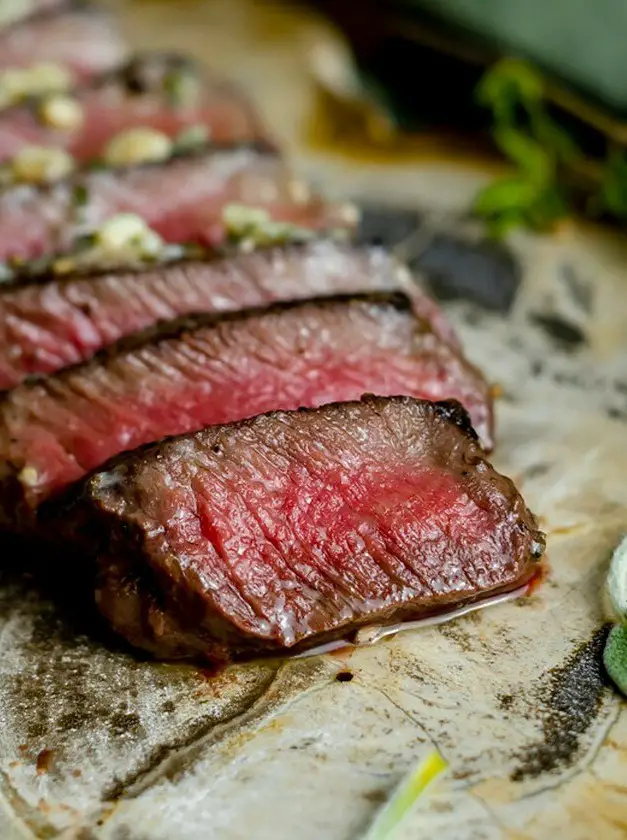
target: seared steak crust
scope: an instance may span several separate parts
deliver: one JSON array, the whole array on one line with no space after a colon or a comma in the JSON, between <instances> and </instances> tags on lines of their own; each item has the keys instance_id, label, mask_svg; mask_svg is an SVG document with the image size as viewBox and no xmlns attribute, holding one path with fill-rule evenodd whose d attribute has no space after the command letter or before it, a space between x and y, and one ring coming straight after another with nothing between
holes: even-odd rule
<instances>
[{"instance_id":1,"label":"seared steak crust","mask_svg":"<svg viewBox=\"0 0 627 840\"><path fill-rule=\"evenodd\" d=\"M316 410L277 412L167 440L115 460L72 492L63 509L68 535L95 550L100 575L97 598L101 611L128 641L162 657L196 657L219 660L311 646L332 638L345 637L360 626L413 618L520 586L532 577L544 546L543 536L511 481L500 475L486 462L463 409L455 403L431 403L407 398L366 398L359 402L327 405Z\"/></svg>"},{"instance_id":2,"label":"seared steak crust","mask_svg":"<svg viewBox=\"0 0 627 840\"><path fill-rule=\"evenodd\" d=\"M410 296L417 314L429 320L434 330L454 345L456 341L444 317L411 279L406 269L383 250L376 248L358 248L328 240L321 240L302 245L260 249L250 254L231 250L166 265L146 266L143 270L109 271L97 274L60 276L53 274L28 275L11 283L0 284L0 389L12 387L31 374L50 373L87 359L103 347L157 322L192 313L228 311L260 306L277 301L376 290L401 290Z\"/></svg>"},{"instance_id":3,"label":"seared steak crust","mask_svg":"<svg viewBox=\"0 0 627 840\"><path fill-rule=\"evenodd\" d=\"M436 400L453 396L467 405L484 440L490 438L491 412L489 390L481 375L432 332L427 323L414 317L409 300L401 295L375 294L287 303L266 309L216 316L199 316L154 329L94 358L91 362L15 388L0 403L0 505L4 521L11 524L21 511L27 524L36 507L115 455L166 436L195 431L208 425L229 422L276 409L290 409L358 398L366 391L386 396L401 393Z\"/></svg>"}]
</instances>

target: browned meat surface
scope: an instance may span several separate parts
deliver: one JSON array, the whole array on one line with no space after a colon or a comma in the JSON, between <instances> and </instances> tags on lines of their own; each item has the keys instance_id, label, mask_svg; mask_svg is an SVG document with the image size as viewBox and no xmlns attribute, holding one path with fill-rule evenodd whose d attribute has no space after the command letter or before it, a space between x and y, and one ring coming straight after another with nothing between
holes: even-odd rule
<instances>
[{"instance_id":1,"label":"browned meat surface","mask_svg":"<svg viewBox=\"0 0 627 840\"><path fill-rule=\"evenodd\" d=\"M15 505L25 518L41 503L119 453L168 436L199 430L207 425L231 422L272 410L314 407L330 402L358 399L366 392L385 396L402 393L433 400L455 397L469 407L477 427L489 439L491 415L490 391L479 373L432 333L427 323L416 319L404 295L381 295L329 298L218 317L200 317L159 329L158 333L133 339L130 348L99 355L92 362L12 390L0 404L0 505L5 522L16 520Z\"/></svg>"},{"instance_id":2,"label":"browned meat surface","mask_svg":"<svg viewBox=\"0 0 627 840\"><path fill-rule=\"evenodd\" d=\"M264 652L296 650L351 633L360 626L416 617L513 588L531 580L544 540L515 486L486 462L465 414L457 403L428 403L405 397L328 405L316 410L273 413L235 424L216 426L131 453L92 476L63 509L75 539L95 549L100 573L97 601L114 628L132 643L163 657L198 657L217 661Z\"/></svg>"},{"instance_id":3,"label":"browned meat surface","mask_svg":"<svg viewBox=\"0 0 627 840\"><path fill-rule=\"evenodd\" d=\"M231 252L228 258L218 256L187 260L170 265L150 266L140 271L106 272L89 276L45 274L0 285L0 388L12 387L30 374L49 373L89 358L103 347L157 322L196 312L220 312L260 306L277 301L373 290L402 291L411 296L416 314L429 320L435 331L451 343L457 343L443 315L412 281L406 269L380 248L358 248L323 239L308 244L258 250L252 253Z\"/></svg>"}]
</instances>

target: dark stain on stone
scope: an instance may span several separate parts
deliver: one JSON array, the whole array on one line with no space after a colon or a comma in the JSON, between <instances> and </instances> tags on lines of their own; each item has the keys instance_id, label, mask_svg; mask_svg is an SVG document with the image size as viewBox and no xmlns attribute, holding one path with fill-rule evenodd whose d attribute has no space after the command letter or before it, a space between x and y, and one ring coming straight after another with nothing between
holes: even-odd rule
<instances>
[{"instance_id":1,"label":"dark stain on stone","mask_svg":"<svg viewBox=\"0 0 627 840\"><path fill-rule=\"evenodd\" d=\"M358 243L381 245L392 249L407 240L416 233L421 224L420 214L415 210L375 204L361 204L361 218L356 235Z\"/></svg>"},{"instance_id":2,"label":"dark stain on stone","mask_svg":"<svg viewBox=\"0 0 627 840\"><path fill-rule=\"evenodd\" d=\"M609 629L609 625L598 630L590 640L576 648L563 665L549 670L541 684L532 706L534 716L541 716L542 738L518 752L515 756L519 763L510 776L512 781L518 782L566 767L576 758L579 750L581 737L590 727L599 711L603 696L608 687L602 661L602 654Z\"/></svg>"},{"instance_id":3,"label":"dark stain on stone","mask_svg":"<svg viewBox=\"0 0 627 840\"><path fill-rule=\"evenodd\" d=\"M522 476L525 479L532 479L540 477L547 474L551 468L550 464L539 462L539 463L530 465L523 471Z\"/></svg>"},{"instance_id":4,"label":"dark stain on stone","mask_svg":"<svg viewBox=\"0 0 627 840\"><path fill-rule=\"evenodd\" d=\"M339 682L349 682L353 680L354 676L352 672L348 671L340 671L335 675L335 680Z\"/></svg>"},{"instance_id":5,"label":"dark stain on stone","mask_svg":"<svg viewBox=\"0 0 627 840\"><path fill-rule=\"evenodd\" d=\"M372 790L364 792L362 795L364 799L373 804L381 805L386 802L389 797L389 793L387 790L377 789Z\"/></svg>"},{"instance_id":6,"label":"dark stain on stone","mask_svg":"<svg viewBox=\"0 0 627 840\"><path fill-rule=\"evenodd\" d=\"M445 623L438 626L439 633L457 644L459 648L465 652L469 652L474 650L473 637L458 623Z\"/></svg>"},{"instance_id":7,"label":"dark stain on stone","mask_svg":"<svg viewBox=\"0 0 627 840\"><path fill-rule=\"evenodd\" d=\"M500 708L504 710L510 710L514 703L514 696L511 694L500 694L497 698Z\"/></svg>"},{"instance_id":8,"label":"dark stain on stone","mask_svg":"<svg viewBox=\"0 0 627 840\"><path fill-rule=\"evenodd\" d=\"M583 280L571 264L567 263L561 267L561 277L568 292L574 303L582 310L587 313L591 313L593 306L593 289L592 285Z\"/></svg>"},{"instance_id":9,"label":"dark stain on stone","mask_svg":"<svg viewBox=\"0 0 627 840\"><path fill-rule=\"evenodd\" d=\"M581 389L588 387L587 383L583 377L572 373L559 372L554 373L552 378L555 383Z\"/></svg>"},{"instance_id":10,"label":"dark stain on stone","mask_svg":"<svg viewBox=\"0 0 627 840\"><path fill-rule=\"evenodd\" d=\"M619 393L624 394L622 395L627 395L627 382L620 381L616 381L614 384L614 389Z\"/></svg>"},{"instance_id":11,"label":"dark stain on stone","mask_svg":"<svg viewBox=\"0 0 627 840\"><path fill-rule=\"evenodd\" d=\"M137 735L142 733L143 729L139 715L133 712L119 711L111 715L107 723L108 728L113 736Z\"/></svg>"},{"instance_id":12,"label":"dark stain on stone","mask_svg":"<svg viewBox=\"0 0 627 840\"><path fill-rule=\"evenodd\" d=\"M607 415L610 419L627 422L627 409L620 409L613 406L606 409Z\"/></svg>"},{"instance_id":13,"label":"dark stain on stone","mask_svg":"<svg viewBox=\"0 0 627 840\"><path fill-rule=\"evenodd\" d=\"M112 840L148 840L147 835L142 834L138 834L133 831L127 826L121 825L115 829L112 835Z\"/></svg>"},{"instance_id":14,"label":"dark stain on stone","mask_svg":"<svg viewBox=\"0 0 627 840\"><path fill-rule=\"evenodd\" d=\"M488 241L473 242L453 235L437 234L429 242L423 251L410 262L411 267L423 273L433 294L441 300L467 300L485 309L505 314L511 310L521 282L522 272L512 253L504 245Z\"/></svg>"},{"instance_id":15,"label":"dark stain on stone","mask_svg":"<svg viewBox=\"0 0 627 840\"><path fill-rule=\"evenodd\" d=\"M531 321L541 328L552 339L565 349L573 350L587 342L585 332L578 326L557 315L533 313L529 316Z\"/></svg>"}]
</instances>

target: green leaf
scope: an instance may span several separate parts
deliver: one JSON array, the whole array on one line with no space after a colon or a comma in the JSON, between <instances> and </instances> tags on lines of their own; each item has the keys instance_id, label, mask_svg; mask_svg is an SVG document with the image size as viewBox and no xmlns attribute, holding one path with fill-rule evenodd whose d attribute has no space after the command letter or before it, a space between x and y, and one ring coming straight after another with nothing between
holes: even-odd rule
<instances>
[{"instance_id":1,"label":"green leaf","mask_svg":"<svg viewBox=\"0 0 627 840\"><path fill-rule=\"evenodd\" d=\"M550 156L541 144L518 129L510 127L499 126L494 131L494 139L499 149L531 179L538 184L547 184L554 175L554 165Z\"/></svg>"},{"instance_id":2,"label":"green leaf","mask_svg":"<svg viewBox=\"0 0 627 840\"><path fill-rule=\"evenodd\" d=\"M603 657L604 665L608 674L616 686L626 698L627 696L627 625L619 625L612 628L608 637L605 647Z\"/></svg>"},{"instance_id":3,"label":"green leaf","mask_svg":"<svg viewBox=\"0 0 627 840\"><path fill-rule=\"evenodd\" d=\"M623 218L627 217L627 155L621 151L614 150L610 154L603 171L601 189L601 207Z\"/></svg>"},{"instance_id":4,"label":"green leaf","mask_svg":"<svg viewBox=\"0 0 627 840\"><path fill-rule=\"evenodd\" d=\"M544 86L542 78L528 63L515 59L502 59L491 68L484 75L477 88L477 99L479 103L493 110L497 118L507 121L514 119L516 107L521 106L529 110L534 108L537 103L541 102L544 96Z\"/></svg>"},{"instance_id":5,"label":"green leaf","mask_svg":"<svg viewBox=\"0 0 627 840\"><path fill-rule=\"evenodd\" d=\"M539 196L538 187L531 181L518 178L510 178L494 182L482 190L477 196L473 205L474 212L482 216L490 216L511 211L520 211L530 206Z\"/></svg>"},{"instance_id":6,"label":"green leaf","mask_svg":"<svg viewBox=\"0 0 627 840\"><path fill-rule=\"evenodd\" d=\"M564 163L571 162L577 158L581 157L581 151L577 144L564 129L543 111L539 111L532 116L533 132L539 143L547 149L551 149L556 159Z\"/></svg>"}]
</instances>

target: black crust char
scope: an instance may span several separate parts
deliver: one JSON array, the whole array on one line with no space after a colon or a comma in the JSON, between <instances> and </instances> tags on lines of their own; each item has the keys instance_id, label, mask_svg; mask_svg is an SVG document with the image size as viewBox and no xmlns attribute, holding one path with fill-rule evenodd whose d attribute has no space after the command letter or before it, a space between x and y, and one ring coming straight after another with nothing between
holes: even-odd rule
<instances>
[{"instance_id":1,"label":"black crust char","mask_svg":"<svg viewBox=\"0 0 627 840\"><path fill-rule=\"evenodd\" d=\"M9 478L20 474L23 485L19 511L35 509L114 455L168 435L189 433L210 424L232 421L268 410L320 405L332 400L359 399L366 390L382 395L400 393L430 399L457 398L467 405L483 438L489 435L490 399L488 387L478 372L435 334L426 320L416 317L408 299L401 294L385 292L311 298L218 315L202 315L167 323L127 339L89 361L24 383L6 393L0 403L0 458L6 477L0 481L0 503L10 519L15 486ZM23 515L15 518L26 528Z\"/></svg>"},{"instance_id":2,"label":"black crust char","mask_svg":"<svg viewBox=\"0 0 627 840\"><path fill-rule=\"evenodd\" d=\"M400 312L411 312L412 308L410 299L402 292L373 291L360 294L342 294L274 302L268 305L223 312L194 314L163 322L159 322L152 326L127 336L97 352L89 362L99 362L143 347L178 338L185 334L201 328L247 320L258 316L289 311L301 307L305 304L312 304L323 309L328 306L332 308L342 303L370 303L381 306L388 306ZM81 362L64 367L61 372L64 375L82 367L86 362ZM47 375L33 375L26 378L25 382L47 381ZM0 391L0 403L10 397L11 391Z\"/></svg>"},{"instance_id":3,"label":"black crust char","mask_svg":"<svg viewBox=\"0 0 627 840\"><path fill-rule=\"evenodd\" d=\"M472 424L470 416L464 406L456 400L446 400L435 403L436 409L448 420L454 423L468 436L474 440L478 440L478 436Z\"/></svg>"}]
</instances>

